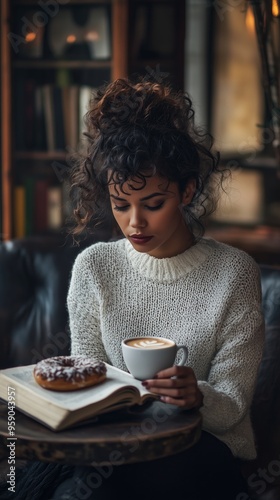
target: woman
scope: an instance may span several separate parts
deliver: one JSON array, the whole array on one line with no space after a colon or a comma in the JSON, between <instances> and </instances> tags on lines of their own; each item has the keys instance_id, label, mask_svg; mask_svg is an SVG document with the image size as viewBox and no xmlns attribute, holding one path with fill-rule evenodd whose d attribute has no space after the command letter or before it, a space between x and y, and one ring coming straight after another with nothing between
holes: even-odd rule
<instances>
[{"instance_id":1,"label":"woman","mask_svg":"<svg viewBox=\"0 0 280 500\"><path fill-rule=\"evenodd\" d=\"M118 466L99 488L94 488L91 479L93 468L44 465L37 462L21 478L18 487L23 499L64 499L157 498L172 495L183 500L248 500L245 483L240 472L239 461L252 459L257 455L249 413L264 337L259 270L254 260L242 251L203 237L203 216L213 210L224 173L219 164L219 155L212 152L212 137L195 131L191 101L181 93L175 93L166 85L145 81L133 84L127 80L118 80L99 90L93 99L87 114L88 142L86 154L73 169L73 194L77 224L74 234L81 232L110 210L124 238L105 243L96 243L79 254L74 264L68 296L72 354L91 356L125 370L121 349L122 338L147 335L168 337L180 345L185 344L189 350L188 366L172 366L158 373L154 379L142 381L146 388L159 395L163 402L175 405L183 411L199 407L203 417L203 429L200 441L187 452L150 462ZM53 496L44 496L39 474L46 480Z\"/></svg>"},{"instance_id":2,"label":"woman","mask_svg":"<svg viewBox=\"0 0 280 500\"><path fill-rule=\"evenodd\" d=\"M167 86L145 81L134 84L126 80L118 80L100 90L92 102L87 116L88 130L88 147L86 156L74 170L73 183L78 201L75 213L78 233L100 217L100 212L110 206L115 220L125 238L107 243L97 243L81 253L74 264L68 297L72 350L72 354L90 355L126 371L121 352L122 338L145 335L164 336L189 347L188 366L173 366L157 374L154 379L142 382L148 389L160 395L162 401L186 409L199 408L203 415L203 433L200 442L191 452L151 463L117 468L112 486L116 491L127 471L134 485L139 473L148 473L149 491L156 493L176 490L179 498L236 499L239 492L247 491L236 463L238 459L254 459L256 453L249 412L263 345L263 323L259 271L254 261L242 251L203 237L202 217L213 208L218 186L225 172L219 166L219 155L212 153L212 141L209 135L202 135L195 131L191 101L181 93L175 93ZM188 497L183 487L188 484ZM167 472L172 466L172 478Z\"/></svg>"}]
</instances>

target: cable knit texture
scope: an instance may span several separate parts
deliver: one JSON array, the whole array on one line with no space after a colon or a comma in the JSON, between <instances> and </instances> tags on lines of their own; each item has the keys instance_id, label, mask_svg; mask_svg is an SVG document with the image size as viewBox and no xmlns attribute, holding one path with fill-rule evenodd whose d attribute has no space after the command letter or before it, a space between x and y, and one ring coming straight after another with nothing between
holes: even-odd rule
<instances>
[{"instance_id":1,"label":"cable knit texture","mask_svg":"<svg viewBox=\"0 0 280 500\"><path fill-rule=\"evenodd\" d=\"M121 369L126 370L122 356L121 342L124 338L144 335L168 337L178 344L185 344L189 350L188 365L193 368L204 397L204 403L201 409L203 416L203 428L213 434L230 447L234 455L244 459L253 459L256 455L254 440L249 414L257 372L263 348L264 335L259 268L252 258L242 251L211 239L204 238L182 254L169 258L158 259L136 251L127 239L106 243L96 243L79 254L74 264L68 296L68 305L72 344L72 354L92 356L109 363Z\"/></svg>"}]
</instances>

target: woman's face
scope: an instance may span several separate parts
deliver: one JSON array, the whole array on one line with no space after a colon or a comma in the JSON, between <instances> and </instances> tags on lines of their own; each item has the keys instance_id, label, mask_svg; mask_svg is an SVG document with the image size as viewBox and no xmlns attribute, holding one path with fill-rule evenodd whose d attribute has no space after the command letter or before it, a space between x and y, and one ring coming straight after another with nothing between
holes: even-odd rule
<instances>
[{"instance_id":1,"label":"woman's face","mask_svg":"<svg viewBox=\"0 0 280 500\"><path fill-rule=\"evenodd\" d=\"M112 210L115 219L124 235L131 243L136 250L158 258L164 258L171 257L183 252L192 245L192 235L183 218L181 210L181 206L191 202L195 188L195 181L190 181L183 194L179 192L178 184L157 175L146 178L146 185L139 190L140 180L136 178L126 182L121 190L119 185L112 182L108 185Z\"/></svg>"}]
</instances>

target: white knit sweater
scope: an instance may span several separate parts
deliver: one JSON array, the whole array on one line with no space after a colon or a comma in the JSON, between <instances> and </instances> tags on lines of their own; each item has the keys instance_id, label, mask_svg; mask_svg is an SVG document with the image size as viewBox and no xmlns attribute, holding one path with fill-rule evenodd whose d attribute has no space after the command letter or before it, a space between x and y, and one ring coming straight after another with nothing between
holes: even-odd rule
<instances>
[{"instance_id":1,"label":"white knit sweater","mask_svg":"<svg viewBox=\"0 0 280 500\"><path fill-rule=\"evenodd\" d=\"M173 257L160 259L136 251L127 239L106 243L96 243L79 254L74 264L68 297L72 350L72 354L91 355L126 371L121 350L121 342L123 338L143 335L168 337L177 343L187 345L189 350L188 365L193 368L204 397L204 403L201 409L203 416L203 428L217 437L229 446L234 455L246 459L253 459L256 454L254 439L249 416L249 410L263 346L264 331L262 311L259 270L257 264L246 253L211 239L204 238L183 253Z\"/></svg>"}]
</instances>

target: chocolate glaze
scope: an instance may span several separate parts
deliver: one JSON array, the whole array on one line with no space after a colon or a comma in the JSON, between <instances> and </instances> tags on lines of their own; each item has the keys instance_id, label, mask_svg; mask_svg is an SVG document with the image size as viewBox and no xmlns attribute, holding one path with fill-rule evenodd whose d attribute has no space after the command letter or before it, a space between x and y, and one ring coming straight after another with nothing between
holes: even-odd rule
<instances>
[{"instance_id":1,"label":"chocolate glaze","mask_svg":"<svg viewBox=\"0 0 280 500\"><path fill-rule=\"evenodd\" d=\"M40 377L45 380L52 381L58 379L62 379L71 382L85 380L86 377L91 376L95 374L100 375L104 375L107 370L106 366L104 363L93 358L89 358L81 356L55 356L57 357L48 358L38 362L34 368L34 375Z\"/></svg>"}]
</instances>

